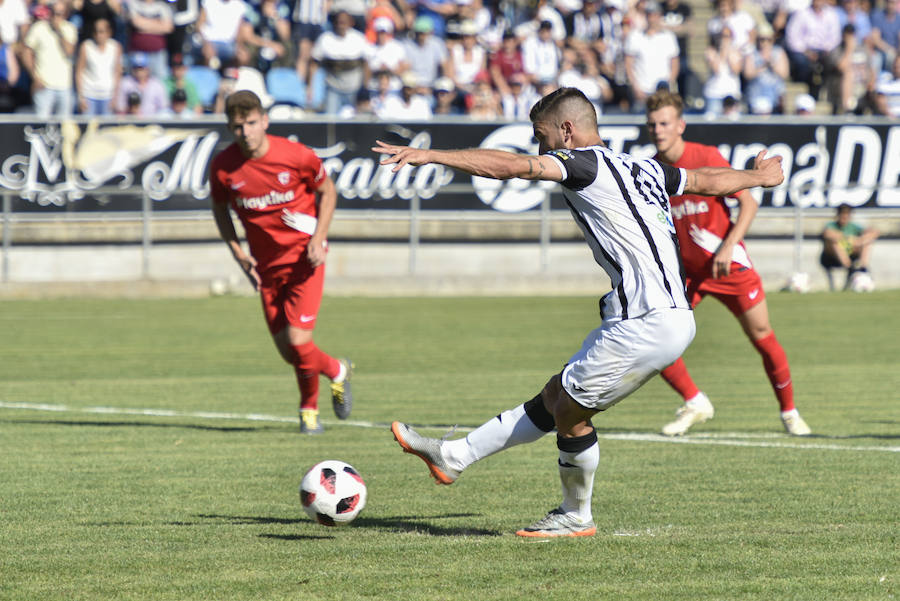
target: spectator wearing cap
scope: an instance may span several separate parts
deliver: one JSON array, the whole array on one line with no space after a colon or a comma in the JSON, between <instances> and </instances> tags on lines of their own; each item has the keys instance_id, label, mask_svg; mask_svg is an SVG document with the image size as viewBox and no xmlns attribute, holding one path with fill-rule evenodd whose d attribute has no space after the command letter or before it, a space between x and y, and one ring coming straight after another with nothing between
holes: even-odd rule
<instances>
[{"instance_id":1,"label":"spectator wearing cap","mask_svg":"<svg viewBox=\"0 0 900 601\"><path fill-rule=\"evenodd\" d=\"M474 21L468 20L460 23L459 31L461 36L460 42L452 45L449 50L448 70L447 74L454 82L456 88L466 93L472 90L476 76L487 71L487 54L484 48L478 44L476 36L478 32L477 27Z\"/></svg>"},{"instance_id":2,"label":"spectator wearing cap","mask_svg":"<svg viewBox=\"0 0 900 601\"><path fill-rule=\"evenodd\" d=\"M440 77L435 81L434 88L434 96L435 100L434 104L433 113L436 116L454 116L463 114L463 109L459 101L460 97L456 90L452 80L447 77Z\"/></svg>"},{"instance_id":3,"label":"spectator wearing cap","mask_svg":"<svg viewBox=\"0 0 900 601\"><path fill-rule=\"evenodd\" d=\"M66 3L61 0L57 0L52 6L36 5L34 9L35 21L29 29L24 40L25 49L23 54L24 64L32 80L32 89L35 111L39 117L46 118L52 115L67 116L72 113L73 103L73 58L78 35L75 26L67 21L68 11Z\"/></svg>"},{"instance_id":4,"label":"spectator wearing cap","mask_svg":"<svg viewBox=\"0 0 900 601\"><path fill-rule=\"evenodd\" d=\"M489 72L495 87L503 96L511 92L509 82L514 75L525 74L524 64L518 38L510 29L503 33L503 38L500 48L492 54L489 60Z\"/></svg>"},{"instance_id":5,"label":"spectator wearing cap","mask_svg":"<svg viewBox=\"0 0 900 601\"><path fill-rule=\"evenodd\" d=\"M243 0L202 0L200 13L196 25L196 32L200 35L202 56L207 65L214 69L218 69L227 62L234 58L236 45L238 43L242 25L245 21L250 8Z\"/></svg>"},{"instance_id":6,"label":"spectator wearing cap","mask_svg":"<svg viewBox=\"0 0 900 601\"><path fill-rule=\"evenodd\" d=\"M377 17L372 25L375 35L375 42L367 47L366 58L370 73L374 74L383 71L388 71L392 76L397 77L408 69L407 56L405 46L393 37L394 23L389 17ZM375 87L369 84L370 88Z\"/></svg>"},{"instance_id":7,"label":"spectator wearing cap","mask_svg":"<svg viewBox=\"0 0 900 601\"><path fill-rule=\"evenodd\" d=\"M523 73L518 73L513 75L509 82L509 92L501 95L501 104L504 117L511 120L526 122L530 120L530 110L540 98L527 75Z\"/></svg>"},{"instance_id":8,"label":"spectator wearing cap","mask_svg":"<svg viewBox=\"0 0 900 601\"><path fill-rule=\"evenodd\" d=\"M414 15L414 19L413 24L420 19L427 19L432 23L431 32L437 38L445 39L447 35L447 20L455 16L458 11L458 6L455 0L409 0L408 5Z\"/></svg>"},{"instance_id":9,"label":"spectator wearing cap","mask_svg":"<svg viewBox=\"0 0 900 601\"><path fill-rule=\"evenodd\" d=\"M309 96L308 101L312 105L314 90L314 79L318 70L322 69L325 74L326 95L325 100L325 112L333 115L354 110L358 93L368 79L366 58L369 52L369 45L362 32L353 28L354 18L347 12L341 11L332 15L333 31L326 31L318 38L313 48L311 55L313 61L310 65L307 87Z\"/></svg>"},{"instance_id":10,"label":"spectator wearing cap","mask_svg":"<svg viewBox=\"0 0 900 601\"><path fill-rule=\"evenodd\" d=\"M249 11L244 22L240 26L239 40L248 46L253 56L253 61L257 69L264 74L273 66L286 66L292 63L291 42L290 10L287 4L282 0L261 0L257 10Z\"/></svg>"},{"instance_id":11,"label":"spectator wearing cap","mask_svg":"<svg viewBox=\"0 0 900 601\"><path fill-rule=\"evenodd\" d=\"M75 70L75 81L78 109L82 114L93 115L107 115L112 113L112 103L121 79L122 65L122 48L112 37L112 24L107 20L102 18L95 21L92 28L92 35L80 45Z\"/></svg>"},{"instance_id":12,"label":"spectator wearing cap","mask_svg":"<svg viewBox=\"0 0 900 601\"><path fill-rule=\"evenodd\" d=\"M677 41L672 32L662 28L661 6L654 0L650 0L645 7L647 22L647 31L632 30L625 41L625 51L624 64L633 97L632 111L642 111L647 97L660 88L673 88L677 79L680 62Z\"/></svg>"},{"instance_id":13,"label":"spectator wearing cap","mask_svg":"<svg viewBox=\"0 0 900 601\"><path fill-rule=\"evenodd\" d=\"M449 57L445 41L433 34L433 22L429 17L417 17L413 24L413 38L405 43L406 60L410 67L410 71L415 73L420 86L431 88L438 77L448 72L447 64Z\"/></svg>"},{"instance_id":14,"label":"spectator wearing cap","mask_svg":"<svg viewBox=\"0 0 900 601\"><path fill-rule=\"evenodd\" d=\"M774 42L774 29L766 24L759 28L755 46L752 51L745 56L742 73L745 81L744 89L747 103L752 114L783 113L783 98L789 76L789 61L783 48Z\"/></svg>"},{"instance_id":15,"label":"spectator wearing cap","mask_svg":"<svg viewBox=\"0 0 900 601\"><path fill-rule=\"evenodd\" d=\"M164 80L168 75L168 57L166 36L174 30L172 11L168 3L164 0L131 0L126 5L125 13L128 30L128 43L126 48L129 58L136 53L141 53L146 57L150 71L157 79Z\"/></svg>"},{"instance_id":16,"label":"spectator wearing cap","mask_svg":"<svg viewBox=\"0 0 900 601\"><path fill-rule=\"evenodd\" d=\"M173 56L170 67L170 75L165 82L166 91L171 100L176 90L182 90L185 95L185 100L187 108L196 114L201 114L205 111L194 83L187 77L188 69L181 54Z\"/></svg>"},{"instance_id":17,"label":"spectator wearing cap","mask_svg":"<svg viewBox=\"0 0 900 601\"><path fill-rule=\"evenodd\" d=\"M392 36L396 31L405 30L405 24L404 17L394 5L391 0L375 0L369 9L366 16L366 28L365 32L367 40L372 44L376 43L378 29L375 24L381 23L380 28ZM390 28L386 29L387 25L383 19L390 23Z\"/></svg>"},{"instance_id":18,"label":"spectator wearing cap","mask_svg":"<svg viewBox=\"0 0 900 601\"><path fill-rule=\"evenodd\" d=\"M812 4L807 8L798 10L789 18L785 31L785 41L791 67L791 72L794 80L809 85L809 92L814 98L818 98L821 89L825 84L827 79L833 76L835 71L835 59L834 52L842 42L842 32L838 15L836 9L825 0L812 0Z\"/></svg>"},{"instance_id":19,"label":"spectator wearing cap","mask_svg":"<svg viewBox=\"0 0 900 601\"><path fill-rule=\"evenodd\" d=\"M176 88L170 95L170 109L166 115L172 118L183 119L190 119L195 118L197 114L195 110L191 109L188 104L188 97L184 89L180 88Z\"/></svg>"},{"instance_id":20,"label":"spectator wearing cap","mask_svg":"<svg viewBox=\"0 0 900 601\"><path fill-rule=\"evenodd\" d=\"M875 85L875 105L877 114L894 118L895 119L900 119L900 54L897 54L892 62L892 67L890 72L883 72L879 77Z\"/></svg>"},{"instance_id":21,"label":"spectator wearing cap","mask_svg":"<svg viewBox=\"0 0 900 601\"><path fill-rule=\"evenodd\" d=\"M163 83L151 73L148 67L149 62L146 56L140 53L131 56L131 72L122 78L119 87L114 108L117 113L151 117L162 115L168 110L168 96ZM134 98L139 97L139 105L135 107L130 107L129 100Z\"/></svg>"},{"instance_id":22,"label":"spectator wearing cap","mask_svg":"<svg viewBox=\"0 0 900 601\"><path fill-rule=\"evenodd\" d=\"M816 106L816 100L809 94L803 93L797 95L794 99L794 113L799 116L811 116L815 114Z\"/></svg>"},{"instance_id":23,"label":"spectator wearing cap","mask_svg":"<svg viewBox=\"0 0 900 601\"><path fill-rule=\"evenodd\" d=\"M550 21L542 21L538 27L537 32L525 39L522 45L523 68L533 83L537 84L555 82L559 74L561 57L561 52L552 35L553 26Z\"/></svg>"},{"instance_id":24,"label":"spectator wearing cap","mask_svg":"<svg viewBox=\"0 0 900 601\"><path fill-rule=\"evenodd\" d=\"M376 116L382 120L395 122L428 120L432 118L432 111L429 100L423 95L419 93L419 84L414 73L408 72L402 76L402 86L399 95L389 95L377 109Z\"/></svg>"}]
</instances>

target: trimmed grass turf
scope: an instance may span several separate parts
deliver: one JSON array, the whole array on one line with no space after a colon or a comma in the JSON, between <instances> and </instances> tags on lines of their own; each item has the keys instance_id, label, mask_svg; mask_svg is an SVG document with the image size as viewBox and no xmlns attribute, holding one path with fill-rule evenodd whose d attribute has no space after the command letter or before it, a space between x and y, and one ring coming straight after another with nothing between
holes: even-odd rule
<instances>
[{"instance_id":1,"label":"trimmed grass turf","mask_svg":"<svg viewBox=\"0 0 900 601\"><path fill-rule=\"evenodd\" d=\"M698 336L685 358L695 378L717 406L716 418L696 429L697 435L742 432L741 442L797 445L801 448L677 444L603 438L593 503L598 536L578 540L524 541L511 534L555 505L559 495L554 437L496 455L470 468L453 487L432 485L422 461L400 452L386 427L365 428L337 423L323 401L327 432L322 437L300 437L290 423L77 412L79 408L105 406L294 416L296 393L291 370L276 357L255 299L11 301L0 303L0 401L67 405L66 413L0 408L0 599L600 599L891 599L900 594L898 452L820 449L810 445L879 448L900 446L897 291L871 294L770 295L771 319L791 361L799 409L818 436L804 441L782 437L777 408L759 360L732 317L713 300L697 310ZM430 427L435 436L452 423L470 427L535 394L597 323L595 298L346 299L326 297L316 339L325 351L352 357L357 364L354 419L385 424L395 418ZM349 529L326 529L304 518L296 490L306 468L329 457L356 465L369 484L369 506ZM654 434L679 404L676 396L658 378L594 421L601 436L622 432Z\"/></svg>"}]
</instances>

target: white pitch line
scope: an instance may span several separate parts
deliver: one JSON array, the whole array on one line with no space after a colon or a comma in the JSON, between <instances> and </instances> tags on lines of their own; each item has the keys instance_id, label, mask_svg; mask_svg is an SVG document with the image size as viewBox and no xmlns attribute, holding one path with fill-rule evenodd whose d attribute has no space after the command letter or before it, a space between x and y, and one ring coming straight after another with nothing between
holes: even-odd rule
<instances>
[{"instance_id":1,"label":"white pitch line","mask_svg":"<svg viewBox=\"0 0 900 601\"><path fill-rule=\"evenodd\" d=\"M774 438L784 439L786 435L763 433L702 433L679 437L669 437L656 434L632 433L627 432L615 433L598 433L598 438L609 440L679 444L690 444L768 448L780 448L872 452L900 452L900 446L853 446L807 442L753 441L740 439L753 438ZM101 406L85 407L75 407L59 404L50 404L0 401L0 409L13 409L62 413L76 413L118 415L140 415L156 417L184 417L221 420L235 420L286 423L296 423L297 418L255 413L247 414L220 412L192 411L182 411L166 409L108 407ZM388 428L390 424L367 421L333 421L323 420L325 424L351 426L365 428ZM468 427L456 427L457 432L471 432L474 428ZM426 426L421 429L434 429Z\"/></svg>"}]
</instances>

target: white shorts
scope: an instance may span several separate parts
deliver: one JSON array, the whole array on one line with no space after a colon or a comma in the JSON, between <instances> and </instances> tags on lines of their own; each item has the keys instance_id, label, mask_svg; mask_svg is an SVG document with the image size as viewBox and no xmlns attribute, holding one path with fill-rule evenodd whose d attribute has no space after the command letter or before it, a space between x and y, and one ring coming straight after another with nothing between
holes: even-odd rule
<instances>
[{"instance_id":1,"label":"white shorts","mask_svg":"<svg viewBox=\"0 0 900 601\"><path fill-rule=\"evenodd\" d=\"M657 309L639 317L622 320L607 320L588 335L579 351L572 356L562 373L562 386L575 401L584 407L601 411L610 407L630 394L682 355L694 337L695 327L693 312L687 309Z\"/></svg>"}]
</instances>

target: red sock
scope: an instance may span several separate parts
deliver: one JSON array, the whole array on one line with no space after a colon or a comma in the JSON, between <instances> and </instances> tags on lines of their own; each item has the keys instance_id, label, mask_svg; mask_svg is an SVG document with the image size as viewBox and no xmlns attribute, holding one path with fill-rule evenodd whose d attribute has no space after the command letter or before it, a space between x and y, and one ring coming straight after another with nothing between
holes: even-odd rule
<instances>
[{"instance_id":1,"label":"red sock","mask_svg":"<svg viewBox=\"0 0 900 601\"><path fill-rule=\"evenodd\" d=\"M693 381L682 359L680 358L668 367L662 370L661 375L669 384L672 388L682 396L685 401L689 400L695 396L700 392Z\"/></svg>"},{"instance_id":2,"label":"red sock","mask_svg":"<svg viewBox=\"0 0 900 601\"><path fill-rule=\"evenodd\" d=\"M762 356L764 367L779 403L782 411L794 410L793 389L789 365L784 349L777 340L774 332L761 339L753 341L754 346Z\"/></svg>"},{"instance_id":3,"label":"red sock","mask_svg":"<svg viewBox=\"0 0 900 601\"><path fill-rule=\"evenodd\" d=\"M301 398L300 409L318 409L319 374L323 373L332 379L340 373L340 364L338 360L331 357L319 349L314 342L311 341L302 345L294 346L295 356L294 366Z\"/></svg>"}]
</instances>

